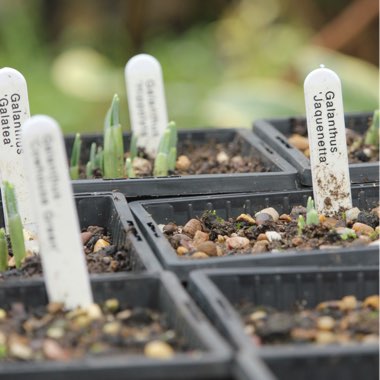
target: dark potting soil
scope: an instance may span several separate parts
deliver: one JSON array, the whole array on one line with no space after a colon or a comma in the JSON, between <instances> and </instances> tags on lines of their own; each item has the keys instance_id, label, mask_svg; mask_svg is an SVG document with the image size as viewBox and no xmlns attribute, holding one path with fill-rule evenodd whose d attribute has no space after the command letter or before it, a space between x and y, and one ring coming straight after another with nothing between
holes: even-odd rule
<instances>
[{"instance_id":1,"label":"dark potting soil","mask_svg":"<svg viewBox=\"0 0 380 380\"><path fill-rule=\"evenodd\" d=\"M188 175L209 174L243 173L264 172L270 172L271 168L262 163L260 159L252 154L243 154L243 142L239 139L235 139L228 143L216 143L214 139L201 145L195 144L191 141L187 140L181 144L178 149L178 156L175 170L170 172L169 175L179 175L184 176ZM143 149L139 149L138 158L133 160L133 166L137 177L149 177L153 175L154 160L149 157ZM85 180L85 166L82 166L80 172L80 178ZM95 170L94 174L94 178L102 178L100 170ZM128 153L126 153L125 157L128 157Z\"/></svg>"},{"instance_id":2,"label":"dark potting soil","mask_svg":"<svg viewBox=\"0 0 380 380\"><path fill-rule=\"evenodd\" d=\"M93 304L85 309L63 310L62 304L54 303L27 311L21 303L16 303L7 311L0 309L0 360L11 361L53 360L58 361L64 361L86 357L134 354L144 355L148 357L159 359L169 359L177 352L189 352L190 348L183 339L170 327L167 316L159 311L147 308L121 308L117 299L110 299L101 305Z\"/></svg>"},{"instance_id":3,"label":"dark potting soil","mask_svg":"<svg viewBox=\"0 0 380 380\"><path fill-rule=\"evenodd\" d=\"M96 226L89 226L86 230L82 232L82 242L84 246L84 252L87 266L89 273L102 273L124 271L131 270L128 252L124 250L118 250L115 245L110 244L110 237L105 233L104 228ZM40 276L42 275L42 265L40 255L30 255L32 256L26 257L20 269L13 268L1 273L0 274L0 281L12 278L30 278Z\"/></svg>"},{"instance_id":4,"label":"dark potting soil","mask_svg":"<svg viewBox=\"0 0 380 380\"><path fill-rule=\"evenodd\" d=\"M379 234L379 207L369 211L361 211L356 208L341 213L332 218L319 215L319 224L307 225L302 228L298 225L298 218L301 214L306 221L306 208L302 206L294 206L290 213L280 215L272 208L267 208L260 211L253 216L242 214L238 217L225 220L212 211L205 211L199 219L191 219L183 227L172 223L160 226L179 257L196 259L236 255L261 254L268 252L282 252L290 249L304 251L319 249L360 246L371 244L378 244Z\"/></svg>"},{"instance_id":5,"label":"dark potting soil","mask_svg":"<svg viewBox=\"0 0 380 380\"><path fill-rule=\"evenodd\" d=\"M301 304L295 305L293 310L280 311L268 306L257 306L251 303L243 303L235 305L245 325L245 332L250 335L256 344L261 345L269 344L273 345L284 344L305 344L309 343L326 344L346 344L355 343L378 344L379 336L379 295L368 296L364 301L357 300L354 296L348 295L339 300L331 300L319 303L315 308L309 308Z\"/></svg>"},{"instance_id":6,"label":"dark potting soil","mask_svg":"<svg viewBox=\"0 0 380 380\"><path fill-rule=\"evenodd\" d=\"M364 144L364 138L365 136L349 128L346 128L346 135L349 164L356 163L375 162L379 161L379 146ZM294 118L293 123L293 135L289 137L289 141L298 149L302 151L308 158L310 155L307 137L307 127L306 123ZM368 128L371 122L371 118L368 121Z\"/></svg>"}]
</instances>

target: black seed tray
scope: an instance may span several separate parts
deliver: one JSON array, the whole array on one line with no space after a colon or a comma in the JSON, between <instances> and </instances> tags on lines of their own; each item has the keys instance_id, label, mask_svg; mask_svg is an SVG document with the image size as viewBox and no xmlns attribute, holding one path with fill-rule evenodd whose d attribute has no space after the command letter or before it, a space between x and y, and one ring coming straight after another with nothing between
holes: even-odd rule
<instances>
[{"instance_id":1,"label":"black seed tray","mask_svg":"<svg viewBox=\"0 0 380 380\"><path fill-rule=\"evenodd\" d=\"M297 171L272 149L259 139L250 131L246 129L206 129L204 130L186 130L179 131L179 145L185 141L190 140L195 144L199 144L212 140L217 143L230 142L236 138L243 142L243 155L253 154L260 158L265 167L270 168L270 172L231 174L221 174L157 177L149 177L138 179L121 179L107 180L101 179L77 180L73 181L74 192L113 191L122 192L128 199L147 198L166 196L174 196L244 192L250 191L255 192L262 191L285 190L296 188ZM99 135L82 135L82 152L81 163L85 164L88 160L90 147L92 142L103 145L103 136ZM74 136L66 136L65 141L68 157L70 157ZM125 150L129 150L130 134L124 134L124 144Z\"/></svg>"},{"instance_id":2,"label":"black seed tray","mask_svg":"<svg viewBox=\"0 0 380 380\"><path fill-rule=\"evenodd\" d=\"M122 279L109 279L105 281L99 278L91 281L95 302L102 302L110 298L117 298L122 307L143 307L152 308L167 314L170 325L190 344L191 348L201 351L200 355L185 354L177 354L171 359L164 360L150 359L142 355L121 355L88 357L84 359L65 362L3 362L0 367L0 379L59 380L77 380L132 379L136 380L147 379L153 380L158 379L228 379L231 368L231 352L224 340L215 332L207 320L187 294L173 274L162 272L151 275L135 275ZM0 288L0 305L7 310L12 302L24 302L29 310L47 303L47 296L43 284L30 282L22 288L8 284Z\"/></svg>"},{"instance_id":3,"label":"black seed tray","mask_svg":"<svg viewBox=\"0 0 380 380\"><path fill-rule=\"evenodd\" d=\"M298 170L300 181L303 185L312 186L310 162L308 158L300 151L288 142L288 138L292 135L295 125L306 125L306 117L297 117L295 118L287 118L265 119L256 121L253 125L253 129L256 134ZM357 163L349 165L351 183L360 183L379 182L379 162L371 163ZM345 121L346 127L350 128L360 133L364 133L368 127L368 119L372 117L372 113L345 114Z\"/></svg>"},{"instance_id":4,"label":"black seed tray","mask_svg":"<svg viewBox=\"0 0 380 380\"><path fill-rule=\"evenodd\" d=\"M119 193L98 193L94 194L75 194L75 200L81 229L86 228L91 225L96 225L104 228L110 234L112 241L119 249L124 248L129 254L129 265L131 272L153 272L162 270L162 268L139 229L128 206L124 196ZM130 273L130 272L119 272L115 273L110 273L92 274L91 277L107 277L121 274ZM14 278L10 277L5 281L20 282L25 280L17 276ZM2 208L0 204L0 226L4 226L4 222Z\"/></svg>"},{"instance_id":5,"label":"black seed tray","mask_svg":"<svg viewBox=\"0 0 380 380\"><path fill-rule=\"evenodd\" d=\"M343 346L331 345L292 344L272 346L255 346L251 339L244 331L244 326L238 313L232 305L246 301L274 307L280 310L292 310L296 302L306 301L310 308L323 301L341 298L346 295L355 295L359 300L379 292L379 269L351 267L345 267L327 269L299 268L228 269L197 271L190 274L189 292L206 314L213 322L215 327L237 348L255 358L260 356L279 380L310 380L361 379L378 379L379 351L377 344L355 344Z\"/></svg>"},{"instance_id":6,"label":"black seed tray","mask_svg":"<svg viewBox=\"0 0 380 380\"><path fill-rule=\"evenodd\" d=\"M289 213L293 205L306 205L308 196L312 196L312 190L297 190L299 191L271 193L222 195L139 201L130 203L131 209L135 216L138 223L164 268L174 272L185 281L190 271L195 269L229 267L288 266L300 265L306 266L367 265L379 265L378 248L374 246L346 249L299 251L286 251L278 253L265 253L257 255L244 255L203 259L191 259L178 257L175 251L157 225L172 222L182 225L192 218L199 216L206 210L215 210L218 216L223 218L236 217L242 213L252 214L266 207L274 207L280 213ZM364 209L377 206L379 199L379 187L374 185L352 187L353 205Z\"/></svg>"}]
</instances>

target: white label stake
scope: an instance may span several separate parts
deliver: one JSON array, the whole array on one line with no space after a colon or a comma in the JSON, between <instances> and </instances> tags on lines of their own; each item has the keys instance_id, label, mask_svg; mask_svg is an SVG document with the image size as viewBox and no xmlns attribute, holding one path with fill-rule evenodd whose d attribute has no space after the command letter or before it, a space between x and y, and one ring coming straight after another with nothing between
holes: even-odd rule
<instances>
[{"instance_id":1,"label":"white label stake","mask_svg":"<svg viewBox=\"0 0 380 380\"><path fill-rule=\"evenodd\" d=\"M168 118L166 104L162 71L161 66L157 59L152 56L145 54L139 54L130 59L125 66L125 77L130 117L132 131L138 137L137 144L140 147L145 147L148 154L155 157L158 147L160 139L168 123Z\"/></svg>"},{"instance_id":2,"label":"white label stake","mask_svg":"<svg viewBox=\"0 0 380 380\"><path fill-rule=\"evenodd\" d=\"M0 164L1 180L10 182L14 185L16 194L19 212L24 228L32 232L36 232L36 227L32 210L30 193L26 181L24 169L23 155L23 151L21 143L21 127L26 120L30 118L30 114L26 81L22 74L16 70L11 68L2 68L0 71L0 125L1 129L0 146ZM4 205L4 192L1 184L2 201ZM6 218L5 210L4 214Z\"/></svg>"},{"instance_id":3,"label":"white label stake","mask_svg":"<svg viewBox=\"0 0 380 380\"><path fill-rule=\"evenodd\" d=\"M63 302L67 308L73 308L78 306L85 307L92 303L92 296L80 234L80 227L74 202L66 156L63 137L58 125L52 118L45 116L33 116L22 126L22 134L25 153L25 165L33 198L33 203L38 225L38 235L46 285L50 302Z\"/></svg>"},{"instance_id":4,"label":"white label stake","mask_svg":"<svg viewBox=\"0 0 380 380\"><path fill-rule=\"evenodd\" d=\"M352 208L350 181L347 150L341 83L337 73L322 66L312 72L305 78L304 87L310 155L314 199L317 211L326 215L331 215L338 212L340 208Z\"/></svg>"}]
</instances>

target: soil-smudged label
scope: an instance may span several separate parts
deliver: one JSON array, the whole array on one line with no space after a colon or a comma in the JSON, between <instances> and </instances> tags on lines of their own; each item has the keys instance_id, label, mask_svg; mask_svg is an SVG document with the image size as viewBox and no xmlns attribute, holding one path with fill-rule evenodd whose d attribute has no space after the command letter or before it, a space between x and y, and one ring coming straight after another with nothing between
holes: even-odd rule
<instances>
[{"instance_id":1,"label":"soil-smudged label","mask_svg":"<svg viewBox=\"0 0 380 380\"><path fill-rule=\"evenodd\" d=\"M36 228L31 207L31 200L26 182L24 170L22 141L21 138L21 128L24 122L30 118L30 114L26 81L22 74L16 70L11 68L2 68L0 71L0 126L1 130L0 145L0 169L2 181L6 180L14 185L18 203L18 207L22 222L25 228L35 233Z\"/></svg>"},{"instance_id":2,"label":"soil-smudged label","mask_svg":"<svg viewBox=\"0 0 380 380\"><path fill-rule=\"evenodd\" d=\"M310 152L310 160L312 175L314 199L318 212L331 215L340 210L352 207L349 171L342 95L340 79L332 70L322 67L311 72L305 80L304 86L308 133Z\"/></svg>"},{"instance_id":3,"label":"soil-smudged label","mask_svg":"<svg viewBox=\"0 0 380 380\"><path fill-rule=\"evenodd\" d=\"M92 298L82 244L80 238L80 228L72 191L63 139L59 126L53 119L45 116L34 116L23 125L23 137L25 153L25 164L32 193L34 209L38 225L38 237L46 282L50 301L64 302L67 308L72 308L78 306L87 306L92 302Z\"/></svg>"},{"instance_id":4,"label":"soil-smudged label","mask_svg":"<svg viewBox=\"0 0 380 380\"><path fill-rule=\"evenodd\" d=\"M145 147L148 153L155 155L158 147L160 138L164 131L168 123L162 71L160 64L154 57L146 54L140 54L130 59L125 68L125 76L129 108L130 118L132 131L138 138L137 143L139 147Z\"/></svg>"}]
</instances>

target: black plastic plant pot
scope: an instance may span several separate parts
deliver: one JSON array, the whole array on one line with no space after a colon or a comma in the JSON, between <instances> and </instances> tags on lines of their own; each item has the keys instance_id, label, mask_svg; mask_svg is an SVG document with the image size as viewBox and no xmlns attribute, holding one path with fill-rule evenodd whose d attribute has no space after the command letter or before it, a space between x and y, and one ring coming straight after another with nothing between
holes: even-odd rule
<instances>
[{"instance_id":1,"label":"black plastic plant pot","mask_svg":"<svg viewBox=\"0 0 380 380\"><path fill-rule=\"evenodd\" d=\"M127 264L124 270L117 273L143 272L152 272L161 271L162 268L138 227L129 208L124 196L119 193L98 193L94 194L75 194L75 200L81 229L85 229L89 226L98 226L104 228L107 234L110 236L112 244L116 246L117 250L124 250L127 254ZM8 271L3 274L1 280L10 281L23 281L25 276L17 275L18 270L13 269ZM98 276L107 277L115 275L116 273L104 272L106 273L90 274L93 276ZM2 207L0 207L0 226L4 226ZM40 277L33 275L33 278L42 280L42 275Z\"/></svg>"},{"instance_id":2,"label":"black plastic plant pot","mask_svg":"<svg viewBox=\"0 0 380 380\"><path fill-rule=\"evenodd\" d=\"M344 249L342 248L301 251L290 250L275 253L268 252L256 255L248 254L235 255L197 259L186 258L179 256L161 231L158 225L172 222L178 225L184 225L189 219L199 217L207 210L215 210L216 214L222 218L236 217L243 213L253 214L267 207L273 207L280 213L289 213L294 205L306 205L308 196L312 196L312 190L298 190L291 192L279 192L255 194L231 194L211 196L174 198L168 199L138 201L130 203L130 207L135 216L138 223L164 268L175 272L182 280L186 280L190 271L197 269L227 267L290 266L302 265L311 266L366 265L379 265L378 246L357 247ZM378 200L379 186L363 186L352 187L353 205L365 210L378 206Z\"/></svg>"},{"instance_id":3,"label":"black plastic plant pot","mask_svg":"<svg viewBox=\"0 0 380 380\"><path fill-rule=\"evenodd\" d=\"M191 141L195 145L200 145L212 140L216 143L228 143L235 140L242 143L242 156L254 156L260 159L267 172L222 174L206 174L182 176L154 177L109 180L97 179L75 180L73 186L75 192L110 191L120 191L129 199L158 197L163 196L173 196L229 193L253 191L251 192L294 189L296 187L297 171L273 150L247 129L211 129L203 130L194 130L178 131L179 148L187 141ZM92 142L103 145L103 135L83 135L82 140L82 152L81 163L85 164L88 160L90 147ZM66 148L69 158L74 139L73 135L65 137ZM124 147L129 150L130 134L124 134Z\"/></svg>"},{"instance_id":4,"label":"black plastic plant pot","mask_svg":"<svg viewBox=\"0 0 380 380\"><path fill-rule=\"evenodd\" d=\"M300 181L303 185L312 186L312 181L310 163L309 159L298 149L288 142L288 138L295 132L296 126L306 126L306 117L295 117L293 118L285 118L265 119L254 122L253 127L254 132L274 150L283 157L293 166L298 170ZM350 179L352 183L362 183L379 182L379 162L353 163L349 165L350 173ZM358 113L356 114L345 114L345 120L346 128L349 128L362 135L368 128L369 119L372 117L372 113Z\"/></svg>"},{"instance_id":5,"label":"black plastic plant pot","mask_svg":"<svg viewBox=\"0 0 380 380\"><path fill-rule=\"evenodd\" d=\"M228 379L231 368L231 352L224 340L215 332L207 320L187 294L173 274L165 272L155 274L132 275L128 278L103 280L99 278L91 281L95 302L101 303L110 298L118 300L121 307L135 308L139 307L153 309L166 315L169 327L185 340L192 352L179 352L170 358L165 359L153 359L140 354L115 354L91 356L87 353L84 359L62 362L45 361L31 362L3 362L0 367L0 379L29 379L38 380L65 379L77 380L132 379L213 379ZM8 284L0 289L0 304L6 310L15 302L23 302L27 311L46 305L47 297L43 284L31 283L22 288Z\"/></svg>"},{"instance_id":6,"label":"black plastic plant pot","mask_svg":"<svg viewBox=\"0 0 380 380\"><path fill-rule=\"evenodd\" d=\"M379 275L378 268L341 267L328 269L298 268L229 269L197 271L190 275L189 291L200 307L213 322L215 327L228 339L235 348L248 353L256 360L257 355L263 360L278 379L314 380L350 379L378 379L379 355L378 343L323 344L299 343L257 345L252 337L245 333L243 321L236 307L246 302L274 308L282 312L293 312L297 304L312 308L325 301L338 300L347 295L355 296L358 300L362 300L379 292Z\"/></svg>"}]
</instances>

